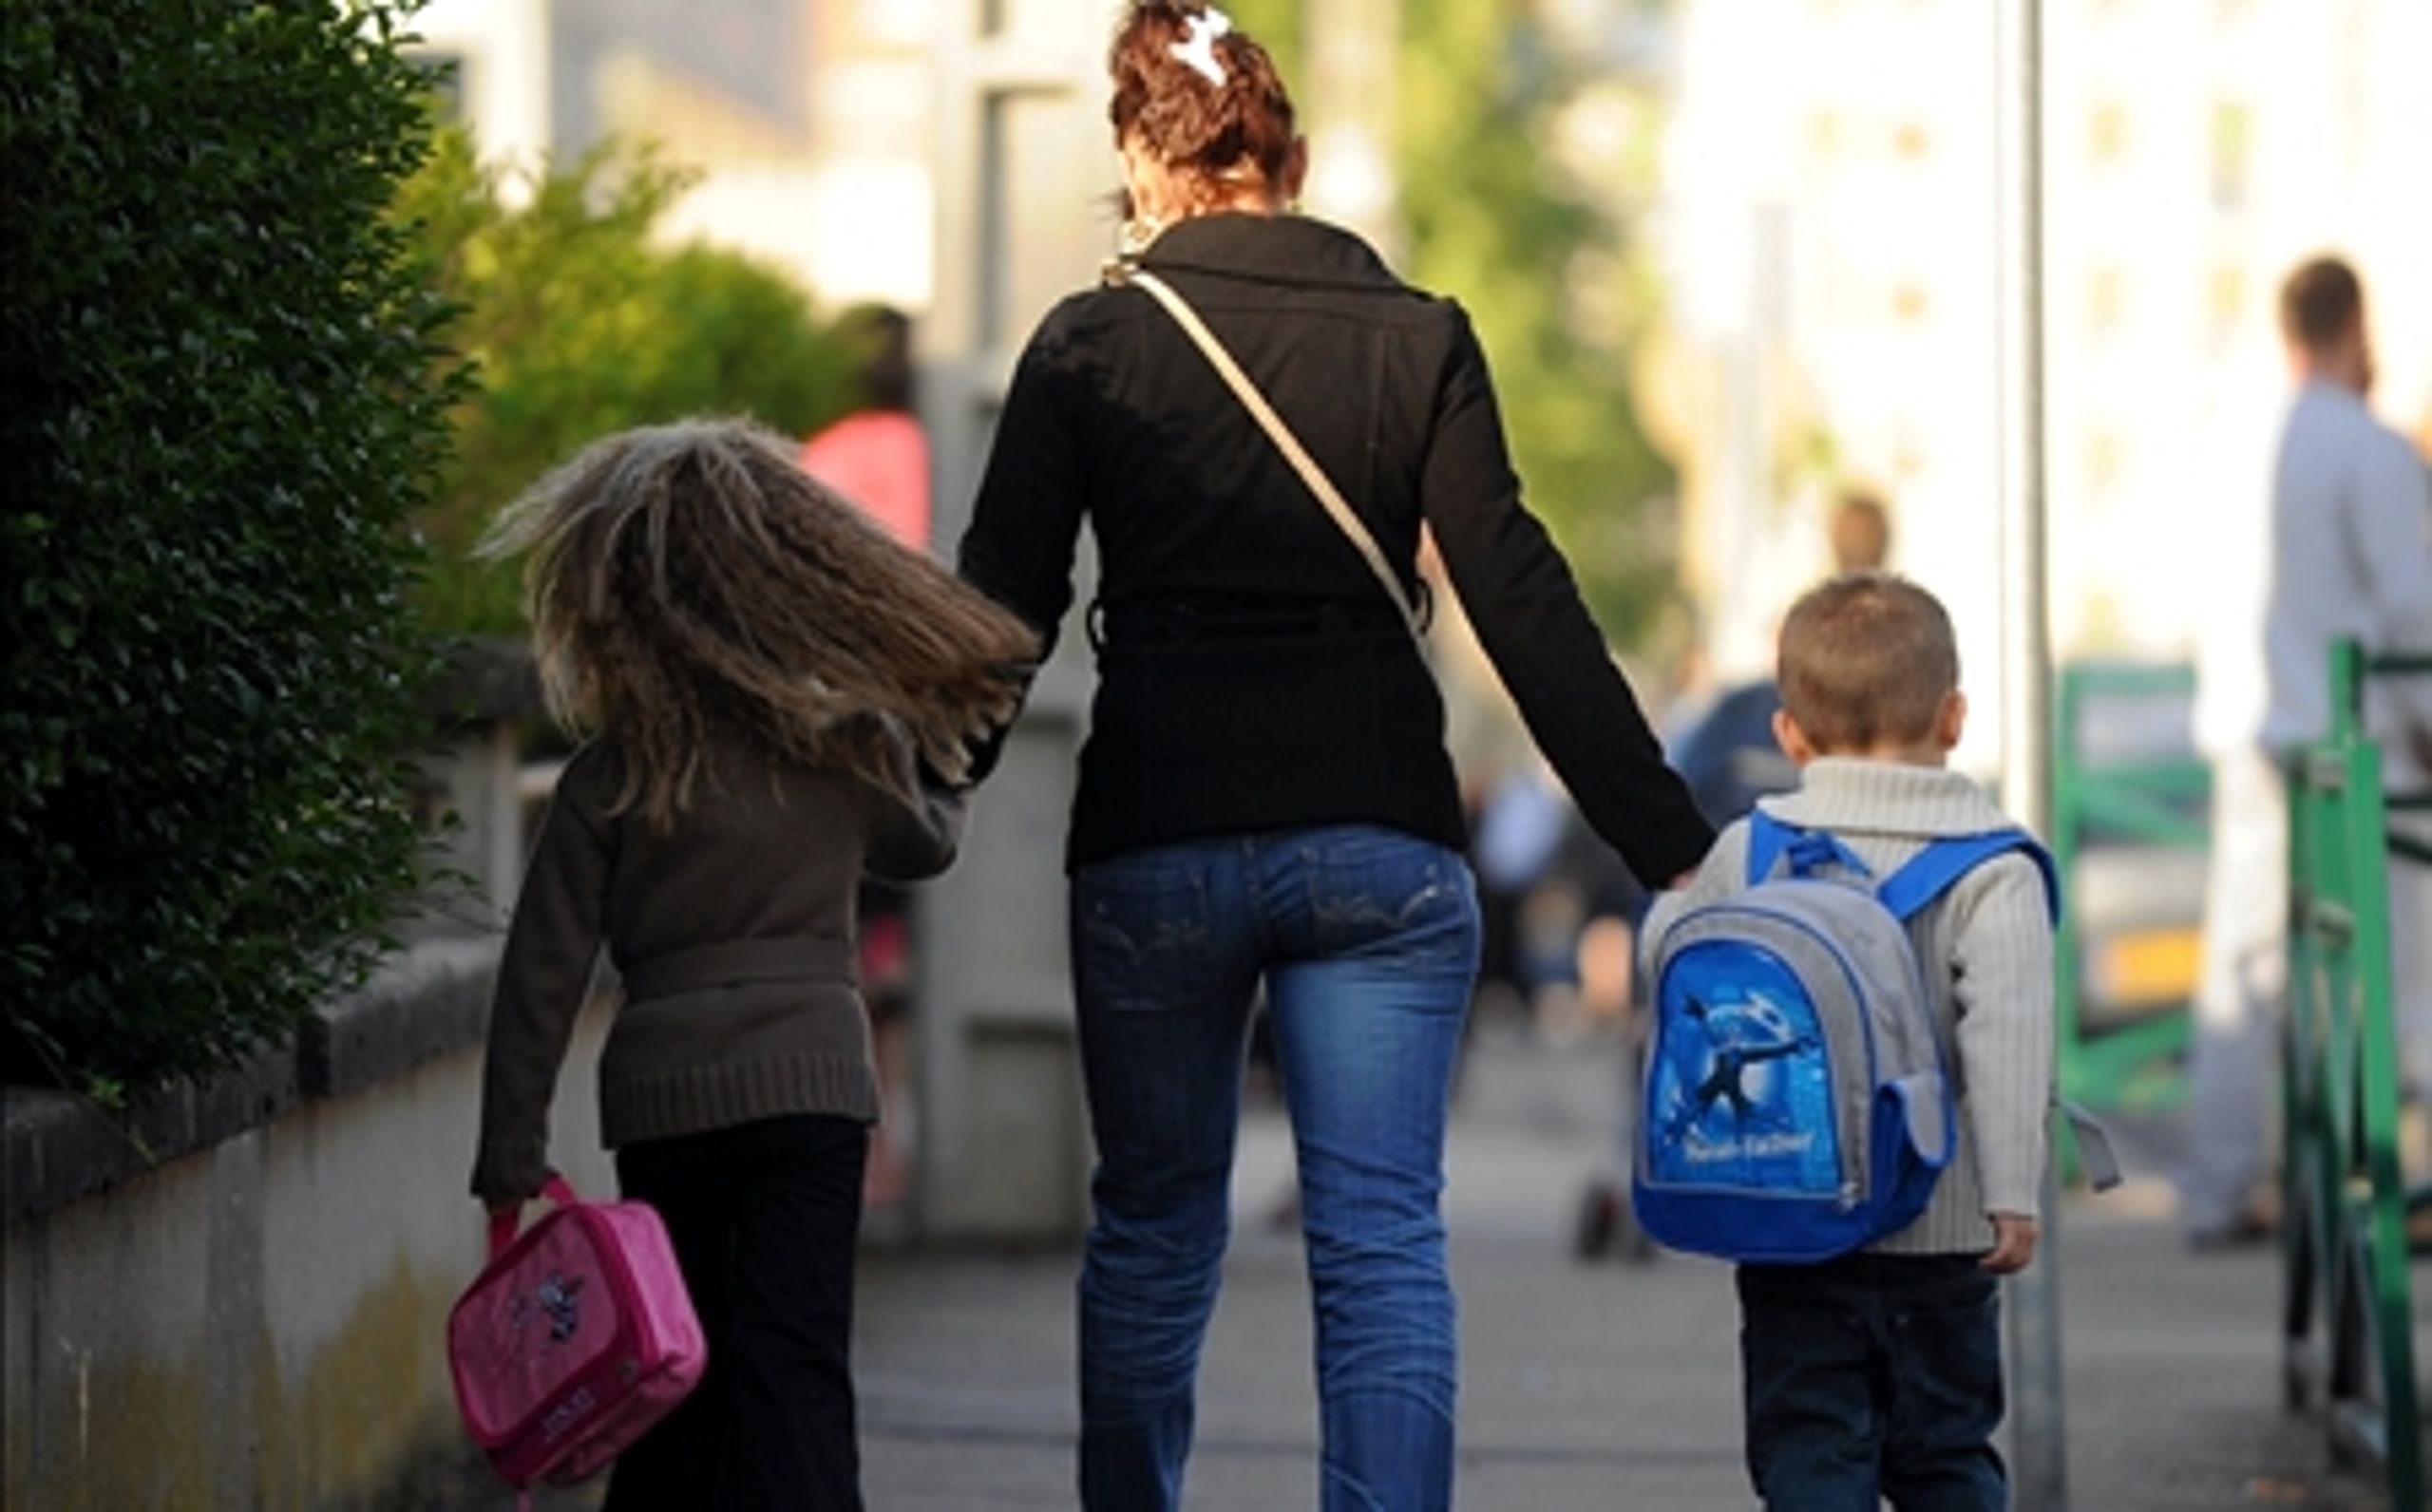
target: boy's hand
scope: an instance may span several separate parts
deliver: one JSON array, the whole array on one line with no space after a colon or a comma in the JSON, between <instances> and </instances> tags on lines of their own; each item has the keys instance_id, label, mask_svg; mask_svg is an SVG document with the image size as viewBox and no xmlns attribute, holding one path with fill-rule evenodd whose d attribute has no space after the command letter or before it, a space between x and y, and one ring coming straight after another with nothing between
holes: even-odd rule
<instances>
[{"instance_id":1,"label":"boy's hand","mask_svg":"<svg viewBox=\"0 0 2432 1512\"><path fill-rule=\"evenodd\" d=\"M1995 1231L1995 1245L1981 1261L1983 1269L1997 1275L2012 1275L2024 1270L2032 1260L2038 1240L2039 1229L2036 1219L2023 1215L1996 1213L1990 1216Z\"/></svg>"}]
</instances>

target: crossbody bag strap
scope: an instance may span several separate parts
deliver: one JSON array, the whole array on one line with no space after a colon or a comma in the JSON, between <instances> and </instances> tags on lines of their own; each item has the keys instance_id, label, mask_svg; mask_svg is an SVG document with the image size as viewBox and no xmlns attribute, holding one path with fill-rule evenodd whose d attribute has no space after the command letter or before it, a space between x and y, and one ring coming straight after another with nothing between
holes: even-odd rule
<instances>
[{"instance_id":1,"label":"crossbody bag strap","mask_svg":"<svg viewBox=\"0 0 2432 1512\"><path fill-rule=\"evenodd\" d=\"M1340 532L1348 539L1398 611L1415 642L1422 636L1426 622L1368 529L1341 496L1327 475L1194 310L1162 278L1137 266L1116 265L1109 270L1109 281L1136 285L1161 304L1199 349L1304 482Z\"/></svg>"}]
</instances>

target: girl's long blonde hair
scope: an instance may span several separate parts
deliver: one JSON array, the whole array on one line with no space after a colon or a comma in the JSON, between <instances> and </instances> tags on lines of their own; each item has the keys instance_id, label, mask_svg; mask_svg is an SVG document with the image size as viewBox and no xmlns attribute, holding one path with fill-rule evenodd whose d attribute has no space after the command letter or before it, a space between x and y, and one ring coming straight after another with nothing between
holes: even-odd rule
<instances>
[{"instance_id":1,"label":"girl's long blonde hair","mask_svg":"<svg viewBox=\"0 0 2432 1512\"><path fill-rule=\"evenodd\" d=\"M626 431L594 444L502 513L480 548L493 558L529 551L525 593L549 706L564 724L612 734L627 760L619 803L664 826L691 803L712 727L741 731L788 760L840 769L902 793L914 782L901 741L948 782L968 774L967 742L1012 719L1039 642L1025 623L927 557L902 547L799 467L781 439L745 421L698 420Z\"/></svg>"}]
</instances>

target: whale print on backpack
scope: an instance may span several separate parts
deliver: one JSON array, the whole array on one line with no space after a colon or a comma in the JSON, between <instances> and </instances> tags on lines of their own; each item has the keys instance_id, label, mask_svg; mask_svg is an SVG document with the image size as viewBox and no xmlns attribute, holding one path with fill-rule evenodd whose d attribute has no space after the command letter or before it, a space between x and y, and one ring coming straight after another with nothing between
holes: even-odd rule
<instances>
[{"instance_id":1,"label":"whale print on backpack","mask_svg":"<svg viewBox=\"0 0 2432 1512\"><path fill-rule=\"evenodd\" d=\"M1828 831L1796 829L1759 810L1751 817L1746 891L1687 910L1666 927L1652 950L1654 1023L1634 1150L1633 1213L1647 1235L1667 1247L1744 1262L1810 1263L1860 1248L1914 1222L1957 1146L1955 1093L1933 1008L1910 937L1910 922L1982 862L2015 850L2034 858L2057 899L2051 860L2030 836L2017 827L1934 841L1879 885L1859 859Z\"/></svg>"}]
</instances>

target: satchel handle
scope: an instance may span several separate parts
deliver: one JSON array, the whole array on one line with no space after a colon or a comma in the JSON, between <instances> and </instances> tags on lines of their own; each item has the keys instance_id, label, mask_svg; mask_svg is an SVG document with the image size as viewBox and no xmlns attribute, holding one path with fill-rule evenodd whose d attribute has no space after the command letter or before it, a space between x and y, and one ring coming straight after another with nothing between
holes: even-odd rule
<instances>
[{"instance_id":1,"label":"satchel handle","mask_svg":"<svg viewBox=\"0 0 2432 1512\"><path fill-rule=\"evenodd\" d=\"M1106 268L1109 283L1136 285L1162 305L1199 349L1302 479L1338 528L1360 554L1366 566L1396 608L1415 643L1421 643L1427 622L1387 560L1374 536L1245 372L1186 300L1159 276L1130 262L1113 262Z\"/></svg>"},{"instance_id":2,"label":"satchel handle","mask_svg":"<svg viewBox=\"0 0 2432 1512\"><path fill-rule=\"evenodd\" d=\"M512 1243L521 1227L522 1203L510 1207L492 1208L488 1225L488 1257L494 1261ZM544 1181L539 1195L561 1208L579 1204L580 1198L560 1175L551 1172Z\"/></svg>"}]
</instances>

